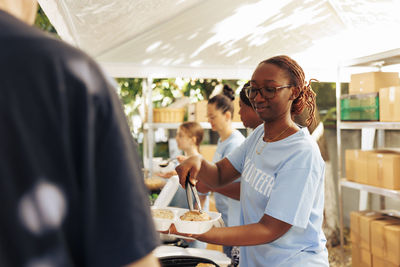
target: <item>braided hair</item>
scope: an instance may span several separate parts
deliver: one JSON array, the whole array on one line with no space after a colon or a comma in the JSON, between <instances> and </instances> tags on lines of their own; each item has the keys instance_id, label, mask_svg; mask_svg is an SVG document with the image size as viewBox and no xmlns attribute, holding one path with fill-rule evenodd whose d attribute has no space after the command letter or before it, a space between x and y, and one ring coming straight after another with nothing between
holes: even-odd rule
<instances>
[{"instance_id":1,"label":"braided hair","mask_svg":"<svg viewBox=\"0 0 400 267\"><path fill-rule=\"evenodd\" d=\"M290 80L290 84L296 88L296 94L297 96L294 100L292 104L291 111L292 114L297 115L301 113L306 106L309 110L309 116L306 121L308 127L315 119L315 106L316 96L315 92L311 89L311 81L316 79L312 79L307 83L305 80L305 75L303 69L299 66L297 62L291 58L285 55L279 55L281 56L276 56L263 61L259 64L273 64L277 66L286 72Z\"/></svg>"}]
</instances>

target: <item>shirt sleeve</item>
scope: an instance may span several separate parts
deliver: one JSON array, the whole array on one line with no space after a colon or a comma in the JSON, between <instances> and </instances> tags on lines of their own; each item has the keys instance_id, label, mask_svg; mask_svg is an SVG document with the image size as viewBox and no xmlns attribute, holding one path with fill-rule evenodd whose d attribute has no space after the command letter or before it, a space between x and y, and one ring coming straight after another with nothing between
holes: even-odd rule
<instances>
[{"instance_id":1,"label":"shirt sleeve","mask_svg":"<svg viewBox=\"0 0 400 267\"><path fill-rule=\"evenodd\" d=\"M249 139L250 138L248 138L244 140L241 145L232 150L226 157L237 171L241 173L242 173L246 155L248 147Z\"/></svg>"},{"instance_id":2,"label":"shirt sleeve","mask_svg":"<svg viewBox=\"0 0 400 267\"><path fill-rule=\"evenodd\" d=\"M313 206L314 200L317 196L318 190L322 181L323 181L324 169L319 162L313 161L311 153L301 153L296 155L288 165L296 166L296 161L301 161L303 166L306 161L307 168L289 168L283 169L276 174L275 183L265 210L265 214L269 215L275 218L297 227L304 228L307 226Z\"/></svg>"}]
</instances>

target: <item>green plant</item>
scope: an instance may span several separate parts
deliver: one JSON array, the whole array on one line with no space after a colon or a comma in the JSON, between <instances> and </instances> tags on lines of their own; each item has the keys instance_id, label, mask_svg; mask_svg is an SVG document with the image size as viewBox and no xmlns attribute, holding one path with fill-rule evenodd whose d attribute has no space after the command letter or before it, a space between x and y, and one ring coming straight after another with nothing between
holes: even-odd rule
<instances>
[{"instance_id":1,"label":"green plant","mask_svg":"<svg viewBox=\"0 0 400 267\"><path fill-rule=\"evenodd\" d=\"M39 6L35 20L35 21L34 25L39 28L45 31L53 34L59 38L59 37L56 30L53 25L52 25L44 12L40 6Z\"/></svg>"}]
</instances>

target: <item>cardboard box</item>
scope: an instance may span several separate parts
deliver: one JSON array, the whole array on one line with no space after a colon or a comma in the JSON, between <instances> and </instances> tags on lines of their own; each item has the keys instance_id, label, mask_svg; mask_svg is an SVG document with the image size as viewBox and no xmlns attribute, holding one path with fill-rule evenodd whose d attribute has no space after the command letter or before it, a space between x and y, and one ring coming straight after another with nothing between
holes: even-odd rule
<instances>
[{"instance_id":1,"label":"cardboard box","mask_svg":"<svg viewBox=\"0 0 400 267\"><path fill-rule=\"evenodd\" d=\"M379 151L379 150L374 153L369 153L367 156L367 183L374 186L390 189L396 190L400 190L400 154L388 151Z\"/></svg>"},{"instance_id":2,"label":"cardboard box","mask_svg":"<svg viewBox=\"0 0 400 267\"><path fill-rule=\"evenodd\" d=\"M367 158L370 153L374 153L371 151L367 151L359 150L357 153L355 163L355 170L356 182L366 184L368 183L367 172Z\"/></svg>"},{"instance_id":3,"label":"cardboard box","mask_svg":"<svg viewBox=\"0 0 400 267\"><path fill-rule=\"evenodd\" d=\"M386 260L373 255L372 257L373 259L373 267L400 267L400 265L396 265L388 261L386 261Z\"/></svg>"},{"instance_id":4,"label":"cardboard box","mask_svg":"<svg viewBox=\"0 0 400 267\"><path fill-rule=\"evenodd\" d=\"M361 248L355 244L353 242L352 247L352 267L362 267L361 263L361 259L360 252Z\"/></svg>"},{"instance_id":5,"label":"cardboard box","mask_svg":"<svg viewBox=\"0 0 400 267\"><path fill-rule=\"evenodd\" d=\"M188 108L188 120L190 121L203 122L208 122L207 113L207 107L208 101L206 100L202 100L204 101L199 101L195 103L190 104ZM239 113L239 108L240 110L239 103L239 96L236 96L233 102L234 108L234 112L232 121L235 122L241 122L241 119Z\"/></svg>"},{"instance_id":6,"label":"cardboard box","mask_svg":"<svg viewBox=\"0 0 400 267\"><path fill-rule=\"evenodd\" d=\"M372 251L371 246L372 241L371 240L371 227L372 223L378 220L383 220L387 217L377 212L365 212L359 216L359 231L360 239L359 246L363 249L367 250L368 251Z\"/></svg>"},{"instance_id":7,"label":"cardboard box","mask_svg":"<svg viewBox=\"0 0 400 267\"><path fill-rule=\"evenodd\" d=\"M387 257L387 241L385 238L384 231L384 227L389 225L400 224L400 220L392 218L393 217L387 217L383 218L380 218L382 219L372 221L370 225L371 227L371 251L373 255L382 258L386 259Z\"/></svg>"},{"instance_id":8,"label":"cardboard box","mask_svg":"<svg viewBox=\"0 0 400 267\"><path fill-rule=\"evenodd\" d=\"M372 266L372 254L368 251L358 246L353 244L352 247L352 266L355 267L367 267Z\"/></svg>"},{"instance_id":9,"label":"cardboard box","mask_svg":"<svg viewBox=\"0 0 400 267\"><path fill-rule=\"evenodd\" d=\"M352 243L356 245L360 246L361 239L360 235L361 237L360 217L364 216L371 217L381 215L380 213L368 210L363 210L365 211L352 211L350 214L350 235Z\"/></svg>"},{"instance_id":10,"label":"cardboard box","mask_svg":"<svg viewBox=\"0 0 400 267\"><path fill-rule=\"evenodd\" d=\"M345 153L345 163L346 179L352 181L356 181L356 177L355 164L356 158L358 154L357 154L359 150L346 150Z\"/></svg>"},{"instance_id":11,"label":"cardboard box","mask_svg":"<svg viewBox=\"0 0 400 267\"><path fill-rule=\"evenodd\" d=\"M379 92L379 89L392 86L400 86L400 81L398 72L368 72L366 73L351 74L351 79L349 87L349 94L355 94L366 93Z\"/></svg>"},{"instance_id":12,"label":"cardboard box","mask_svg":"<svg viewBox=\"0 0 400 267\"><path fill-rule=\"evenodd\" d=\"M359 244L360 240L359 225L359 221L358 217L360 216L360 212L356 211L352 211L350 214L350 237L353 244Z\"/></svg>"},{"instance_id":13,"label":"cardboard box","mask_svg":"<svg viewBox=\"0 0 400 267\"><path fill-rule=\"evenodd\" d=\"M360 254L360 260L361 266L366 266L364 267L371 266L372 266L372 255L369 251L362 248L360 250L359 256Z\"/></svg>"},{"instance_id":14,"label":"cardboard box","mask_svg":"<svg viewBox=\"0 0 400 267\"><path fill-rule=\"evenodd\" d=\"M396 122L400 121L400 87L398 86L392 86L394 87L382 88L379 91L379 101L380 117L380 121L385 122Z\"/></svg>"},{"instance_id":15,"label":"cardboard box","mask_svg":"<svg viewBox=\"0 0 400 267\"><path fill-rule=\"evenodd\" d=\"M400 220L398 220L399 224L393 225L384 226L384 239L386 242L384 256L386 253L385 259L390 262L394 264L396 266L400 266Z\"/></svg>"},{"instance_id":16,"label":"cardboard box","mask_svg":"<svg viewBox=\"0 0 400 267\"><path fill-rule=\"evenodd\" d=\"M383 187L383 166L382 153L372 153L368 155L367 156L367 182L370 186L371 185L379 187Z\"/></svg>"},{"instance_id":17,"label":"cardboard box","mask_svg":"<svg viewBox=\"0 0 400 267\"><path fill-rule=\"evenodd\" d=\"M208 121L207 116L207 100L202 100L204 101L200 101L190 104L188 107L188 121L202 122L206 122Z\"/></svg>"},{"instance_id":18,"label":"cardboard box","mask_svg":"<svg viewBox=\"0 0 400 267\"><path fill-rule=\"evenodd\" d=\"M217 147L217 145L200 145L200 152L201 154L206 160L211 162L216 151Z\"/></svg>"},{"instance_id":19,"label":"cardboard box","mask_svg":"<svg viewBox=\"0 0 400 267\"><path fill-rule=\"evenodd\" d=\"M354 181L360 183L367 184L368 182L367 171L367 163L368 155L375 152L368 150L346 150L345 153L345 158L346 178L351 181Z\"/></svg>"}]
</instances>

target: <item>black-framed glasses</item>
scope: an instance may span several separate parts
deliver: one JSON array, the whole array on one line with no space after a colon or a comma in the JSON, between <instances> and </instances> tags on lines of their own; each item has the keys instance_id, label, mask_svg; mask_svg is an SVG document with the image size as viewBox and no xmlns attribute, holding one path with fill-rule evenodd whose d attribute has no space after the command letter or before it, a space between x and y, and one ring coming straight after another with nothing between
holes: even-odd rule
<instances>
[{"instance_id":1,"label":"black-framed glasses","mask_svg":"<svg viewBox=\"0 0 400 267\"><path fill-rule=\"evenodd\" d=\"M263 98L268 99L274 98L276 91L281 89L288 88L292 87L294 85L282 85L284 86L272 87L268 86L268 87L255 88L251 86L246 87L245 90L246 96L251 100L252 100L256 97L257 93L260 93Z\"/></svg>"}]
</instances>

